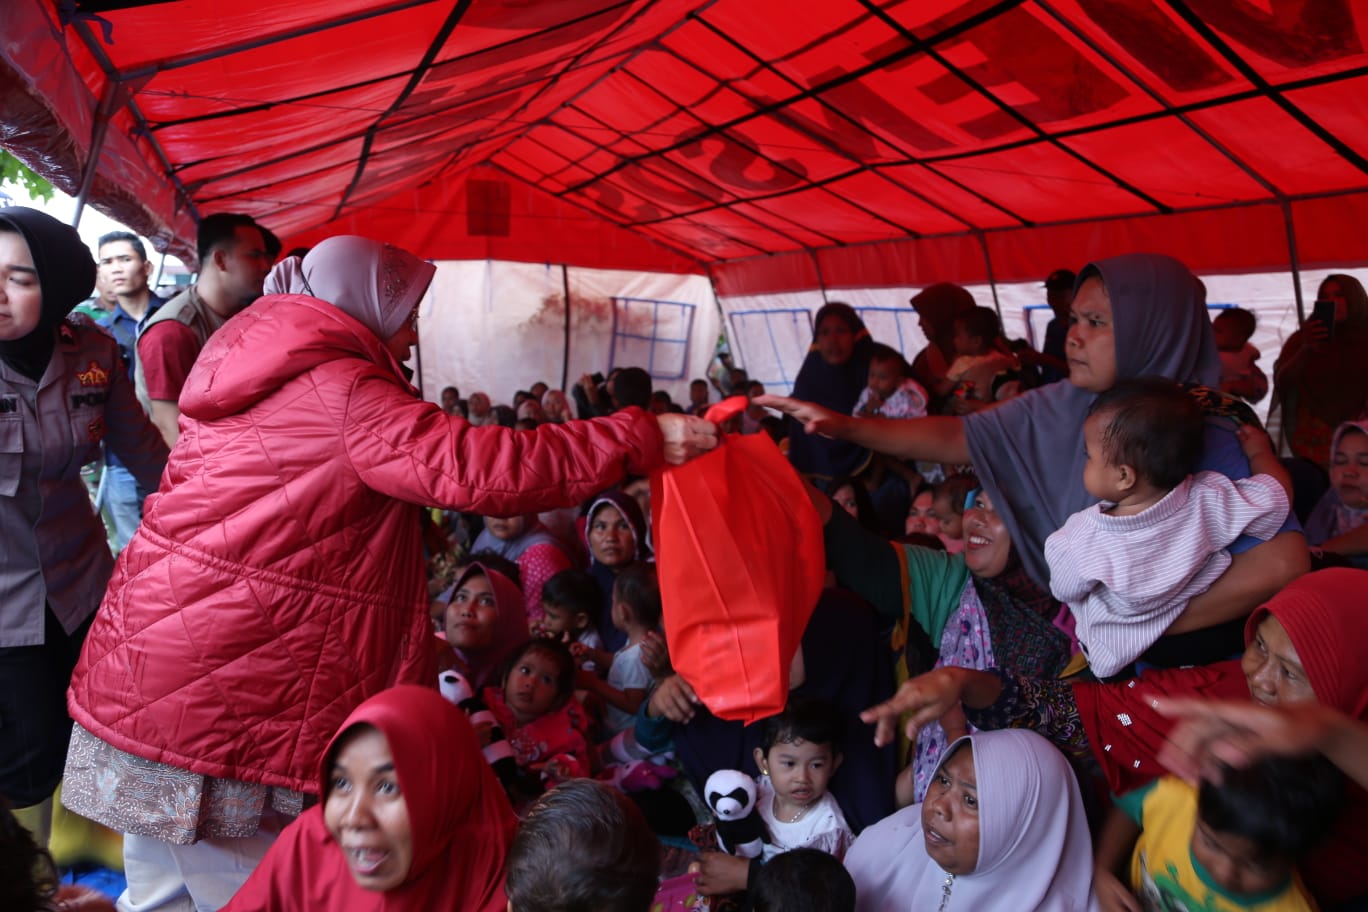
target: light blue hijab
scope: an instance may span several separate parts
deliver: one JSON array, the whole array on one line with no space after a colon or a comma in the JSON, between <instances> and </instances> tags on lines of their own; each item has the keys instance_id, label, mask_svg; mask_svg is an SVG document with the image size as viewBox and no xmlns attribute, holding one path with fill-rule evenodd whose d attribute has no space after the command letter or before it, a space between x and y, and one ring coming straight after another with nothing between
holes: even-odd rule
<instances>
[{"instance_id":1,"label":"light blue hijab","mask_svg":"<svg viewBox=\"0 0 1368 912\"><path fill-rule=\"evenodd\" d=\"M1063 525L1069 516L1094 502L1083 487L1084 450L1081 430L1094 394L1062 381L1037 389L994 408L967 416L963 426L975 471L1008 529L1026 570L1039 585L1048 586L1049 573L1044 554L1044 540ZM1074 291L1090 278L1099 276L1106 287L1112 309L1118 380L1150 375L1163 376L1182 383L1217 386L1222 368L1205 307L1205 288L1183 263L1167 255L1130 254L1092 262L1080 272Z\"/></svg>"}]
</instances>

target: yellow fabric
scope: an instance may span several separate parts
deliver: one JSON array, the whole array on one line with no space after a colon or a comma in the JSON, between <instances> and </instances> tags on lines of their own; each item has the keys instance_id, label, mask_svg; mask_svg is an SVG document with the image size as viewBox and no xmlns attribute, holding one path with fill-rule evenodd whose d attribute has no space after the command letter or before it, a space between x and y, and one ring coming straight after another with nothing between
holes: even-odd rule
<instances>
[{"instance_id":1,"label":"yellow fabric","mask_svg":"<svg viewBox=\"0 0 1368 912\"><path fill-rule=\"evenodd\" d=\"M1182 908L1191 912L1316 912L1316 906L1297 876L1276 896L1244 901L1207 882L1195 868L1190 848L1197 817L1197 789L1173 776L1158 781L1145 795L1142 806L1142 832L1132 856L1131 886L1144 900L1146 891L1162 893L1166 899L1154 901L1153 908Z\"/></svg>"}]
</instances>

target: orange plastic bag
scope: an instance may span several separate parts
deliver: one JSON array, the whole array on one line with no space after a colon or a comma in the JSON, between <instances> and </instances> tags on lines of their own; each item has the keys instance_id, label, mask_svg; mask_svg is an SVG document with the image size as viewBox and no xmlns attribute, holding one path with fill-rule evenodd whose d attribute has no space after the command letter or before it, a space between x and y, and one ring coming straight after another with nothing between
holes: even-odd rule
<instances>
[{"instance_id":1,"label":"orange plastic bag","mask_svg":"<svg viewBox=\"0 0 1368 912\"><path fill-rule=\"evenodd\" d=\"M712 712L721 718L749 722L780 712L787 702L790 664L824 584L825 558L821 524L799 477L766 433L725 436L717 449L687 463L655 473L651 478L651 513L666 636L672 664ZM706 417L717 422L746 406L742 396L714 406Z\"/></svg>"}]
</instances>

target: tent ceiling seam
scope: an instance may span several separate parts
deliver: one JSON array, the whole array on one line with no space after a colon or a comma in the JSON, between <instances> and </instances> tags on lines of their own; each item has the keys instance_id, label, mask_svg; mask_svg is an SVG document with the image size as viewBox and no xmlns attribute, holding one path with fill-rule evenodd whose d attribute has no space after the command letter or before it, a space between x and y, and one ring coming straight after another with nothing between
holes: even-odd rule
<instances>
[{"instance_id":1,"label":"tent ceiling seam","mask_svg":"<svg viewBox=\"0 0 1368 912\"><path fill-rule=\"evenodd\" d=\"M127 108L162 167L165 175L175 189L178 199L197 224L200 219L198 208L193 198L184 184L176 175L174 167L160 144L148 129L147 122L133 97L126 95L120 106ZM72 25L82 42L110 81L119 83L122 92L122 82L116 76L112 61L105 52L87 22L78 20Z\"/></svg>"},{"instance_id":2,"label":"tent ceiling seam","mask_svg":"<svg viewBox=\"0 0 1368 912\"><path fill-rule=\"evenodd\" d=\"M1038 125L1026 117L956 65L952 64L931 42L923 42L925 54L1023 127L1037 135L1039 141L1046 143L1088 168L1095 171L1110 181L1116 186L1141 200L1161 213L1170 212L1171 208L1123 179L1060 142L1055 136L1047 133ZM917 37L869 0L857 0L861 5L907 40L918 43Z\"/></svg>"},{"instance_id":3,"label":"tent ceiling seam","mask_svg":"<svg viewBox=\"0 0 1368 912\"><path fill-rule=\"evenodd\" d=\"M1047 13L1060 25L1143 91L1170 116L1181 122L1235 165L1273 197L1280 200L1284 199L1284 193L1280 189L1197 123L1184 111L1173 105L1146 81L1103 48L1079 27L1066 19L1046 0L1036 0L1037 5ZM1115 127L1117 122L1112 122L1111 127Z\"/></svg>"},{"instance_id":4,"label":"tent ceiling seam","mask_svg":"<svg viewBox=\"0 0 1368 912\"><path fill-rule=\"evenodd\" d=\"M436 56L474 0L458 0L440 28L408 81L385 112L378 116L366 132L356 171L350 184L342 193L332 218L338 218L364 175L369 153L377 132L385 119L398 110L426 76Z\"/></svg>"},{"instance_id":5,"label":"tent ceiling seam","mask_svg":"<svg viewBox=\"0 0 1368 912\"><path fill-rule=\"evenodd\" d=\"M970 229L976 226L963 217L934 201L913 187L909 187L882 174L879 169L854 157L834 142L811 130L796 120L784 110L774 112L774 116L791 129L843 157L860 164L866 172L917 198L926 205ZM748 48L703 19L699 23L739 53L749 57L759 67L767 70L797 90L799 85L785 74L767 65ZM868 130L822 98L814 98L813 101L825 110L842 119L853 128L871 135ZM719 86L724 85L751 104L759 106L761 102L724 79L710 72L699 63L700 68L715 80ZM900 229L908 236L917 237L920 233L909 227L892 222L885 216L880 219ZM909 159L915 160L915 156L905 153ZM889 145L898 146L890 140ZM990 205L992 201L982 200Z\"/></svg>"},{"instance_id":6,"label":"tent ceiling seam","mask_svg":"<svg viewBox=\"0 0 1368 912\"><path fill-rule=\"evenodd\" d=\"M1368 160L1320 125L1286 97L1281 90L1274 87L1205 22L1195 15L1183 0L1166 0L1167 4L1206 41L1214 48L1267 98L1320 140L1329 146L1341 157L1361 171L1368 173Z\"/></svg>"},{"instance_id":7,"label":"tent ceiling seam","mask_svg":"<svg viewBox=\"0 0 1368 912\"><path fill-rule=\"evenodd\" d=\"M172 70L210 61L343 26L433 3L436 0L398 0L386 6L357 12L324 22L286 30L276 34L158 61L143 64L117 72L121 81L132 81Z\"/></svg>"},{"instance_id":8,"label":"tent ceiling seam","mask_svg":"<svg viewBox=\"0 0 1368 912\"><path fill-rule=\"evenodd\" d=\"M723 134L734 128L802 100L815 98L819 94L854 81L919 52L920 47L910 46L892 53L805 90L791 98L770 104L750 113L710 127L704 134L636 156L624 157L620 162L599 177L607 176L643 158L670 153L710 135ZM943 40L970 29L982 21L987 21L1004 11L1020 5L1023 0L1002 0L1000 2L943 30L933 40ZM569 188L569 192L575 192L594 181L588 180Z\"/></svg>"}]
</instances>

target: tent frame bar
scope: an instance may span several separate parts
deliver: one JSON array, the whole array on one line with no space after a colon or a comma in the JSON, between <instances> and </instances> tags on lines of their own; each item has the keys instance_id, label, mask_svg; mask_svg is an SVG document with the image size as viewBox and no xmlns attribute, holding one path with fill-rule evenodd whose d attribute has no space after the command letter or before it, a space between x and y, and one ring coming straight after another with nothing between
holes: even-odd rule
<instances>
[{"instance_id":1,"label":"tent frame bar","mask_svg":"<svg viewBox=\"0 0 1368 912\"><path fill-rule=\"evenodd\" d=\"M75 207L71 222L72 227L78 228L91 191L93 187L110 122L117 105L116 101L121 89L120 83L110 78L105 84L99 104L95 113L89 150L75 202Z\"/></svg>"}]
</instances>

